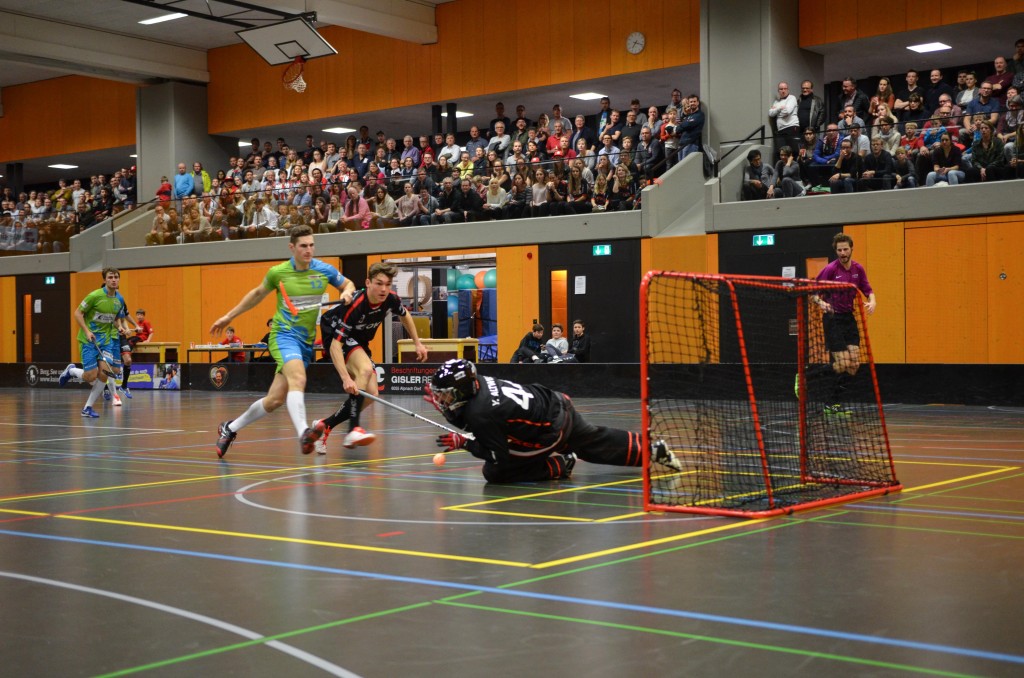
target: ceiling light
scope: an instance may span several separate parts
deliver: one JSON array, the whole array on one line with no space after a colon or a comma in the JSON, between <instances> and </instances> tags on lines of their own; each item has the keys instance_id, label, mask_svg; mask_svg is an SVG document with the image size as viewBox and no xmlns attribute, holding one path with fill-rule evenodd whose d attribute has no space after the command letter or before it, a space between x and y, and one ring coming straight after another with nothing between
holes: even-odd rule
<instances>
[{"instance_id":1,"label":"ceiling light","mask_svg":"<svg viewBox=\"0 0 1024 678\"><path fill-rule=\"evenodd\" d=\"M952 48L950 46L940 42L930 42L932 43L927 43L909 46L906 48L917 53L926 53L947 50Z\"/></svg>"},{"instance_id":2,"label":"ceiling light","mask_svg":"<svg viewBox=\"0 0 1024 678\"><path fill-rule=\"evenodd\" d=\"M570 98L586 101L597 100L605 97L606 95L593 92L585 92L583 93L570 95Z\"/></svg>"},{"instance_id":3,"label":"ceiling light","mask_svg":"<svg viewBox=\"0 0 1024 678\"><path fill-rule=\"evenodd\" d=\"M343 134L355 132L357 131L354 129L342 127L335 127L331 128L322 129L323 132L334 134Z\"/></svg>"},{"instance_id":4,"label":"ceiling light","mask_svg":"<svg viewBox=\"0 0 1024 678\"><path fill-rule=\"evenodd\" d=\"M474 114L462 111L456 111L455 117L458 119L461 118L473 117ZM441 113L441 117L448 117L447 111Z\"/></svg>"},{"instance_id":5,"label":"ceiling light","mask_svg":"<svg viewBox=\"0 0 1024 678\"><path fill-rule=\"evenodd\" d=\"M186 17L186 14L178 13L172 13L145 20L139 21L138 24L151 25Z\"/></svg>"},{"instance_id":6,"label":"ceiling light","mask_svg":"<svg viewBox=\"0 0 1024 678\"><path fill-rule=\"evenodd\" d=\"M131 158L136 158L138 157L137 154L132 154L128 156Z\"/></svg>"},{"instance_id":7,"label":"ceiling light","mask_svg":"<svg viewBox=\"0 0 1024 678\"><path fill-rule=\"evenodd\" d=\"M47 166L50 168L65 170L70 169L75 169L79 167L77 165L63 164L54 164Z\"/></svg>"},{"instance_id":8,"label":"ceiling light","mask_svg":"<svg viewBox=\"0 0 1024 678\"><path fill-rule=\"evenodd\" d=\"M251 147L252 143L251 140L242 140L240 139L238 143L239 148L240 147Z\"/></svg>"}]
</instances>

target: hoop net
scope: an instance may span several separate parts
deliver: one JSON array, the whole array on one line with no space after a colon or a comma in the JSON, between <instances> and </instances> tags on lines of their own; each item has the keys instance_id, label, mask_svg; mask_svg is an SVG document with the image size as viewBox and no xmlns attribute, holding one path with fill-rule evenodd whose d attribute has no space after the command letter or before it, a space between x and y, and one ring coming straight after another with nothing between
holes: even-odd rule
<instances>
[{"instance_id":1,"label":"hoop net","mask_svg":"<svg viewBox=\"0 0 1024 678\"><path fill-rule=\"evenodd\" d=\"M289 65L284 72L282 78L283 84L286 89L290 89L296 92L301 93L305 91L307 85L302 76L305 60L302 56L295 58L292 64Z\"/></svg>"}]
</instances>

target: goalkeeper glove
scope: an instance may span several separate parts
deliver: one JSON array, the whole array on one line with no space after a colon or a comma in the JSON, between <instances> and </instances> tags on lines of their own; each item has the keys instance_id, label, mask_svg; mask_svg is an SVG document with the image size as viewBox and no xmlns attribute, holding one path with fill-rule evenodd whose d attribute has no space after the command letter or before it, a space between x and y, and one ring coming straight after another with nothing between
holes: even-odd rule
<instances>
[{"instance_id":1,"label":"goalkeeper glove","mask_svg":"<svg viewBox=\"0 0 1024 678\"><path fill-rule=\"evenodd\" d=\"M466 437L458 433L447 433L437 437L436 441L438 446L442 448L447 452L453 451L459 449L465 449L465 446L468 441Z\"/></svg>"},{"instance_id":2,"label":"goalkeeper glove","mask_svg":"<svg viewBox=\"0 0 1024 678\"><path fill-rule=\"evenodd\" d=\"M424 387L425 394L423 397L423 399L438 411L440 412L440 409L434 400L431 385L428 381Z\"/></svg>"}]
</instances>

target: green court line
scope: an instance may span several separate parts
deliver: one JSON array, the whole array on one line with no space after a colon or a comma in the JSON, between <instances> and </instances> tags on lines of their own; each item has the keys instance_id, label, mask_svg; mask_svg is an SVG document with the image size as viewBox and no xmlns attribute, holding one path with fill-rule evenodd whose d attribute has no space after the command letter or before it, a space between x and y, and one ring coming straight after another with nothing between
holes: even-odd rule
<instances>
[{"instance_id":1,"label":"green court line","mask_svg":"<svg viewBox=\"0 0 1024 678\"><path fill-rule=\"evenodd\" d=\"M788 654L895 670L956 678L980 678L972 674L966 674L876 660L753 642L730 639L720 637L618 623L578 618L527 611L444 601L437 601L439 604L488 612L492 612L593 626L694 640L736 647Z\"/></svg>"},{"instance_id":2,"label":"green court line","mask_svg":"<svg viewBox=\"0 0 1024 678\"><path fill-rule=\"evenodd\" d=\"M430 606L432 602L421 602L392 609L370 613L350 618L290 631L211 649L199 652L123 669L110 673L102 674L95 678L112 678L154 669L215 655L264 644L268 642L289 638L317 631L324 630L419 608Z\"/></svg>"},{"instance_id":3,"label":"green court line","mask_svg":"<svg viewBox=\"0 0 1024 678\"><path fill-rule=\"evenodd\" d=\"M1006 514L1024 514L1024 510L1013 510L983 506L976 507L960 505L926 504L914 501L913 505L904 504L900 510L903 511L912 511L917 508L924 509L935 509L951 511L970 512L996 512ZM929 497L921 497L918 499L926 499ZM944 499L950 498L947 494Z\"/></svg>"}]
</instances>

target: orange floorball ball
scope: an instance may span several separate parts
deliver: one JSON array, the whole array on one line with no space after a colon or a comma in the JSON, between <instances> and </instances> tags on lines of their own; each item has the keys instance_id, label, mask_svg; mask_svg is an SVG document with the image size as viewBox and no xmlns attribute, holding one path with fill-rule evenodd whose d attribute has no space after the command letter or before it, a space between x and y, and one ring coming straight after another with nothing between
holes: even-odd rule
<instances>
[{"instance_id":1,"label":"orange floorball ball","mask_svg":"<svg viewBox=\"0 0 1024 678\"><path fill-rule=\"evenodd\" d=\"M433 458L433 462L436 466L440 467L444 465L446 461L446 455L443 453L437 453Z\"/></svg>"}]
</instances>

